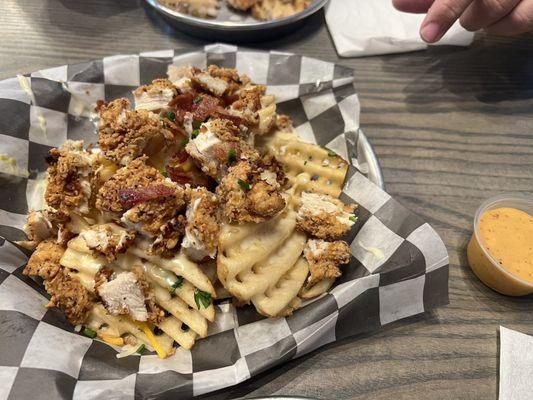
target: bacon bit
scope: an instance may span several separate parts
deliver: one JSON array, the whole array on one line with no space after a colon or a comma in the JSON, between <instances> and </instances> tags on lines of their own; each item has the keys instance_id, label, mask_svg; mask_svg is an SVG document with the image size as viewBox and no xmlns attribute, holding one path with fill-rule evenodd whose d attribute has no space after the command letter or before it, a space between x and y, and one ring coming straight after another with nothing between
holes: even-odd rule
<instances>
[{"instance_id":1,"label":"bacon bit","mask_svg":"<svg viewBox=\"0 0 533 400\"><path fill-rule=\"evenodd\" d=\"M161 184L155 184L143 188L133 189L123 189L119 190L119 200L122 206L127 209L131 208L141 203L165 197L172 195L175 191L174 189L165 185Z\"/></svg>"},{"instance_id":2,"label":"bacon bit","mask_svg":"<svg viewBox=\"0 0 533 400\"><path fill-rule=\"evenodd\" d=\"M193 182L193 177L191 173L192 172L186 172L181 170L177 168L167 167L167 172L170 179L174 182L183 185L188 184L192 184Z\"/></svg>"},{"instance_id":3,"label":"bacon bit","mask_svg":"<svg viewBox=\"0 0 533 400\"><path fill-rule=\"evenodd\" d=\"M205 94L200 95L201 99L197 104L193 104L193 117L195 120L204 121L215 113L218 108L220 104L220 100L218 98Z\"/></svg>"},{"instance_id":4,"label":"bacon bit","mask_svg":"<svg viewBox=\"0 0 533 400\"><path fill-rule=\"evenodd\" d=\"M237 127L244 124L245 123L244 119L240 117L227 114L221 112L217 112L216 116L221 119L227 120L231 122Z\"/></svg>"},{"instance_id":5,"label":"bacon bit","mask_svg":"<svg viewBox=\"0 0 533 400\"><path fill-rule=\"evenodd\" d=\"M186 94L181 94L174 97L169 103L169 107L174 107L180 110L187 111L192 111L193 102L195 95L196 94L190 93L184 93Z\"/></svg>"},{"instance_id":6,"label":"bacon bit","mask_svg":"<svg viewBox=\"0 0 533 400\"><path fill-rule=\"evenodd\" d=\"M229 106L239 99L239 96L236 94L227 94L229 95L225 95L222 99L224 104L224 107L228 107Z\"/></svg>"}]
</instances>

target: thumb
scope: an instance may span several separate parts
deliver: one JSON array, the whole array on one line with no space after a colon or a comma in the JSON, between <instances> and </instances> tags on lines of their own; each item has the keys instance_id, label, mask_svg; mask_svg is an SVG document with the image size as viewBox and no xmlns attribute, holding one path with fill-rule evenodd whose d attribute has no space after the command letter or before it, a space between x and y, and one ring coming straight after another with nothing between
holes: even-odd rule
<instances>
[{"instance_id":1,"label":"thumb","mask_svg":"<svg viewBox=\"0 0 533 400\"><path fill-rule=\"evenodd\" d=\"M431 7L430 7L424 20L421 26L420 34L423 40L429 43L434 43L441 39L444 35L474 0L435 0Z\"/></svg>"}]
</instances>

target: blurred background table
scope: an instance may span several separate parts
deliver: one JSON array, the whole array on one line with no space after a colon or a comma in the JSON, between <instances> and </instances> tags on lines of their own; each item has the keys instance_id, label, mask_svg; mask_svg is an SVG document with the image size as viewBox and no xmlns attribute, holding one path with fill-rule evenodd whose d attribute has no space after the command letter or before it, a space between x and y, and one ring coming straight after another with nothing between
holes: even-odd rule
<instances>
[{"instance_id":1,"label":"blurred background table","mask_svg":"<svg viewBox=\"0 0 533 400\"><path fill-rule=\"evenodd\" d=\"M450 254L450 305L391 325L375 333L338 342L235 387L207 397L220 399L269 395L297 395L328 399L493 399L497 398L498 366L498 326L503 325L533 335L533 298L505 298L482 286L467 266L465 248L470 235L474 212L482 200L494 194L509 191L533 194L533 36L507 39L478 36L470 48L434 48L424 52L357 59L338 59L326 27L322 13L318 13L301 30L275 41L246 45L254 48L284 50L339 63L356 69L356 84L362 106L362 125L375 148L382 166L388 191L432 224L443 238ZM109 55L172 48L196 47L206 43L175 31L139 0L0 0L0 79L35 70Z\"/></svg>"}]
</instances>

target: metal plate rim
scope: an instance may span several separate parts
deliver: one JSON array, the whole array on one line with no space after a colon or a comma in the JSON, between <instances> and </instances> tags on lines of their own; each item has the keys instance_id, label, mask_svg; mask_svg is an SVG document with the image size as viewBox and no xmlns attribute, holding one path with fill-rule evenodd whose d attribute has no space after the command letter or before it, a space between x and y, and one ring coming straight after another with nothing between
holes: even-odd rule
<instances>
[{"instance_id":1,"label":"metal plate rim","mask_svg":"<svg viewBox=\"0 0 533 400\"><path fill-rule=\"evenodd\" d=\"M261 31L289 25L305 19L323 8L329 0L318 0L312 4L306 9L293 15L279 19L268 21L259 21L250 23L246 23L226 21L219 21L199 18L176 11L162 5L156 0L144 0L154 9L165 16L179 22L202 29L230 32L238 32Z\"/></svg>"},{"instance_id":2,"label":"metal plate rim","mask_svg":"<svg viewBox=\"0 0 533 400\"><path fill-rule=\"evenodd\" d=\"M368 168L367 178L372 182L385 191L385 185L383 173L378 159L374 149L367 136L363 132L362 130L359 130L359 134L358 143L361 147L362 152L361 156L367 164Z\"/></svg>"}]
</instances>

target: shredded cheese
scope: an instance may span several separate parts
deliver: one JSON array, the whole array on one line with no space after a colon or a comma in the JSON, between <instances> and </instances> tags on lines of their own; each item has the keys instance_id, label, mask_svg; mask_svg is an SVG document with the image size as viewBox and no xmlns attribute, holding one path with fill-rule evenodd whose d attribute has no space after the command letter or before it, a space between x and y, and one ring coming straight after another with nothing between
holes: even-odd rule
<instances>
[{"instance_id":1,"label":"shredded cheese","mask_svg":"<svg viewBox=\"0 0 533 400\"><path fill-rule=\"evenodd\" d=\"M146 323L137 321L135 321L138 327L144 332L148 339L151 345L159 356L159 358L164 359L168 356L166 352L161 346L158 342L153 333Z\"/></svg>"},{"instance_id":2,"label":"shredded cheese","mask_svg":"<svg viewBox=\"0 0 533 400\"><path fill-rule=\"evenodd\" d=\"M112 344L118 346L122 346L124 345L124 341L123 338L119 337L116 337L108 335L102 333L98 333L98 337L107 343Z\"/></svg>"}]
</instances>

